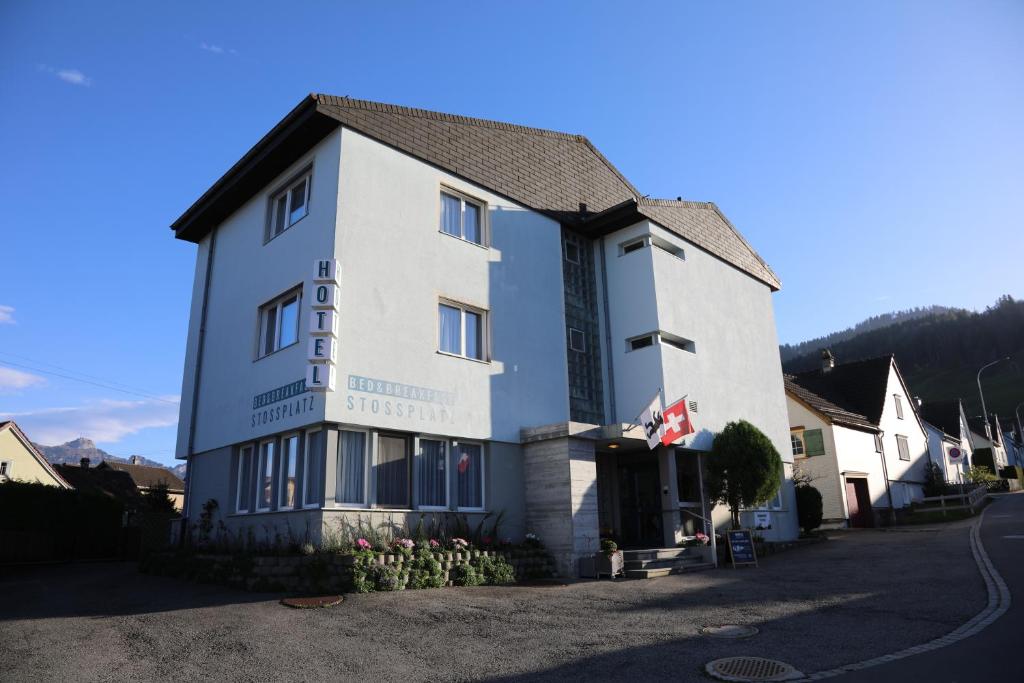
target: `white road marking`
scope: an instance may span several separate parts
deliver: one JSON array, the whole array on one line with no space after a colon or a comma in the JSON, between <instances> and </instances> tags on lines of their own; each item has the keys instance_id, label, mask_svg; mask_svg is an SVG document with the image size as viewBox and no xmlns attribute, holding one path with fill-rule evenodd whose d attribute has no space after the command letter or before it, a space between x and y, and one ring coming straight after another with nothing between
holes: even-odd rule
<instances>
[{"instance_id":1,"label":"white road marking","mask_svg":"<svg viewBox=\"0 0 1024 683\"><path fill-rule=\"evenodd\" d=\"M1024 539L1024 534L1019 534L1015 535L1004 535L1003 538L1006 539L1015 539L1019 540Z\"/></svg>"}]
</instances>

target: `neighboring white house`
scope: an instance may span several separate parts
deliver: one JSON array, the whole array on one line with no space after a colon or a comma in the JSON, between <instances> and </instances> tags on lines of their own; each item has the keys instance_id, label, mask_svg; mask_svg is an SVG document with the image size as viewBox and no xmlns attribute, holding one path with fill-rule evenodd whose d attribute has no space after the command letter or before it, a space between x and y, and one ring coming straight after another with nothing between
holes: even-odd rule
<instances>
[{"instance_id":1,"label":"neighboring white house","mask_svg":"<svg viewBox=\"0 0 1024 683\"><path fill-rule=\"evenodd\" d=\"M967 470L971 465L974 447L966 415L960 400L953 401L933 401L924 403L919 407L928 435L929 457L940 469L946 482L961 483Z\"/></svg>"},{"instance_id":2,"label":"neighboring white house","mask_svg":"<svg viewBox=\"0 0 1024 683\"><path fill-rule=\"evenodd\" d=\"M988 424L981 415L968 418L971 439L977 456L976 460L972 460L972 464L989 468L997 475L1010 463L1002 429L998 416L990 414ZM990 432L994 436L994 440L989 437Z\"/></svg>"},{"instance_id":3,"label":"neighboring white house","mask_svg":"<svg viewBox=\"0 0 1024 683\"><path fill-rule=\"evenodd\" d=\"M786 377L786 392L795 467L823 494L823 527L867 527L889 522L897 510L922 497L928 457L927 435L909 391L892 356L836 365L830 353L825 351L822 369Z\"/></svg>"},{"instance_id":4,"label":"neighboring white house","mask_svg":"<svg viewBox=\"0 0 1024 683\"><path fill-rule=\"evenodd\" d=\"M421 516L465 515L474 526L487 514L503 513L502 535L540 534L565 573L574 573L576 559L596 551L602 532L632 546L673 546L712 514L702 486L702 462L715 434L731 420L746 419L762 429L784 455L787 477L768 539L796 537L787 423L771 296L781 285L774 274L713 204L646 199L582 136L332 96L309 95L173 224L175 236L198 245L182 392L177 458L189 460L185 517L196 521L206 500L218 500L220 517L231 531L297 535L318 542L325 528L361 522L415 525ZM685 396L697 431L681 443L649 452L641 430L631 424L660 388L669 402ZM725 525L728 513L716 509L714 520Z\"/></svg>"}]
</instances>

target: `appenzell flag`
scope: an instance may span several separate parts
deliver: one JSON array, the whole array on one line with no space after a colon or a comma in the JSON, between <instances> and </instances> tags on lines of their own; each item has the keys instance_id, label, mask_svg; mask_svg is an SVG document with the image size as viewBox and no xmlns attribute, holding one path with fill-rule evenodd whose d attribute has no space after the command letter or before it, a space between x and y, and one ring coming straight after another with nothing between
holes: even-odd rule
<instances>
[{"instance_id":1,"label":"appenzell flag","mask_svg":"<svg viewBox=\"0 0 1024 683\"><path fill-rule=\"evenodd\" d=\"M695 432L694 428L690 420L685 399L680 400L666 408L663 413L664 427L664 431L661 441L663 445L667 446L672 444L687 435Z\"/></svg>"}]
</instances>

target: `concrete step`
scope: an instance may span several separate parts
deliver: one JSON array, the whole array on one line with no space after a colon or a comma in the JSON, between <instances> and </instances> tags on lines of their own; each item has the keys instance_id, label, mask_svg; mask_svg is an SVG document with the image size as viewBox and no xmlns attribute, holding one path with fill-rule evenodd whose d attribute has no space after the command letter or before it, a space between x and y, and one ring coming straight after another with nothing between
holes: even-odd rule
<instances>
[{"instance_id":1,"label":"concrete step","mask_svg":"<svg viewBox=\"0 0 1024 683\"><path fill-rule=\"evenodd\" d=\"M703 570L714 568L714 563L696 562L685 562L669 567L665 567L638 569L626 569L623 576L628 579L644 579L655 578L670 575Z\"/></svg>"},{"instance_id":2,"label":"concrete step","mask_svg":"<svg viewBox=\"0 0 1024 683\"><path fill-rule=\"evenodd\" d=\"M675 548L661 548L626 550L623 551L623 557L624 561L673 559L677 558L695 556L700 556L698 549L694 548L677 547Z\"/></svg>"},{"instance_id":3,"label":"concrete step","mask_svg":"<svg viewBox=\"0 0 1024 683\"><path fill-rule=\"evenodd\" d=\"M628 560L624 560L624 569L629 570L668 568L676 566L685 566L695 564L701 564L705 560L700 556L681 556L681 557L658 559L650 559Z\"/></svg>"}]
</instances>

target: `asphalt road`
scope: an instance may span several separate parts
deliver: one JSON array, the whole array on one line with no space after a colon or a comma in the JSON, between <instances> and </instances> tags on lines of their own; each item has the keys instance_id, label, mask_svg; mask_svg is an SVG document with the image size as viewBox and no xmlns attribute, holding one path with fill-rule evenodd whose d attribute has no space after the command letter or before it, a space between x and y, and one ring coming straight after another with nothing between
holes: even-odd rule
<instances>
[{"instance_id":1,"label":"asphalt road","mask_svg":"<svg viewBox=\"0 0 1024 683\"><path fill-rule=\"evenodd\" d=\"M806 672L821 671L919 644L947 634L982 611L988 597L969 548L969 522L954 522L931 530L855 531L838 534L826 543L762 559L759 568L723 569L643 581L581 582L565 586L440 589L349 596L340 606L321 610L291 610L276 603L280 595L252 594L137 573L130 564L76 564L0 573L0 681L190 680L364 680L387 681L539 680L706 681L703 668L708 661L733 654L779 658ZM755 625L761 633L746 640L718 640L700 634L701 627L728 624ZM1024 502L997 502L985 523L996 524L1002 507ZM994 661L1014 661L1014 650L1004 650ZM995 557L1000 540L985 538Z\"/></svg>"},{"instance_id":2,"label":"asphalt road","mask_svg":"<svg viewBox=\"0 0 1024 683\"><path fill-rule=\"evenodd\" d=\"M981 540L992 563L1007 585L1011 596L1010 607L1003 615L979 633L943 649L913 656L839 677L841 683L853 683L861 681L884 682L928 681L932 683L970 683L978 681L1024 681L1024 665L1019 655L1024 636L1024 493L998 497L986 510L981 527Z\"/></svg>"}]
</instances>

